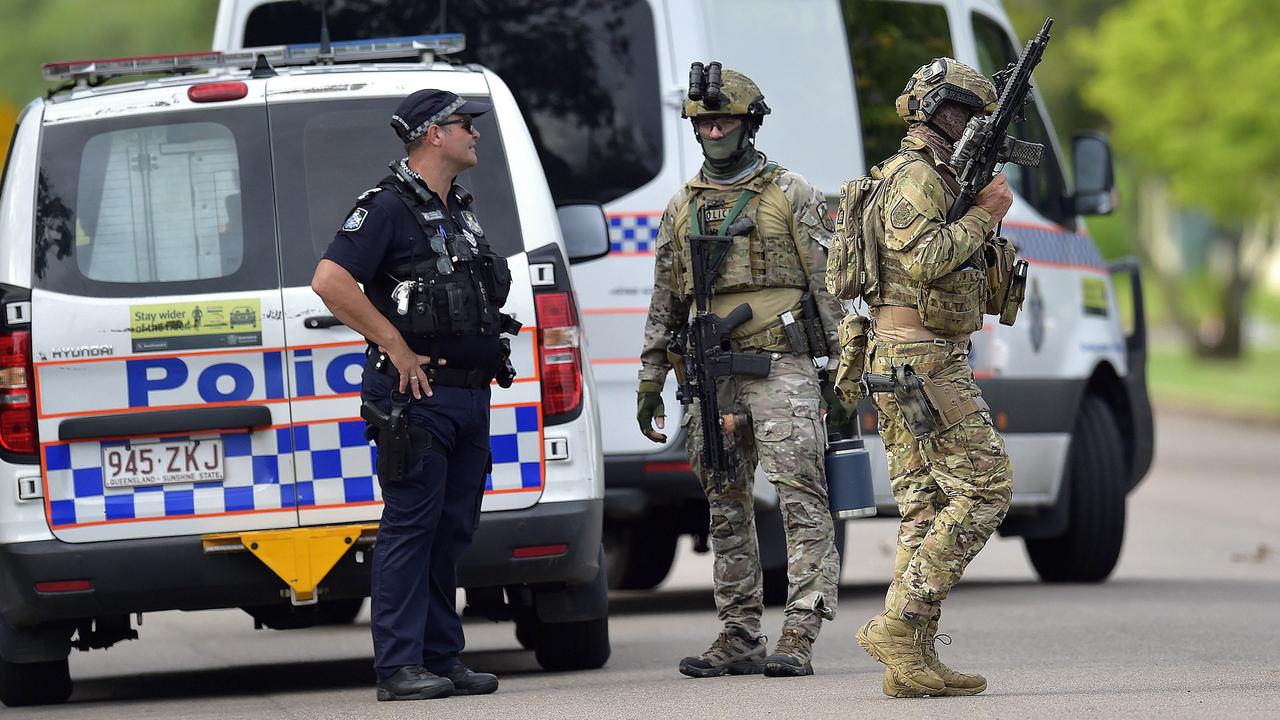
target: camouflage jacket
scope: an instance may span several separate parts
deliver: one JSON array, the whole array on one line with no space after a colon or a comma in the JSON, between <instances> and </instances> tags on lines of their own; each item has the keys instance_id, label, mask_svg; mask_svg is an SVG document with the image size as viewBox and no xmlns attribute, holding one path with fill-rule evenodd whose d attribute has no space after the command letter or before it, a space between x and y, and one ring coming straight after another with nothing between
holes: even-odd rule
<instances>
[{"instance_id":1,"label":"camouflage jacket","mask_svg":"<svg viewBox=\"0 0 1280 720\"><path fill-rule=\"evenodd\" d=\"M880 167L892 167L879 210L885 233L880 240L880 297L872 304L917 307L919 286L935 284L954 271L979 249L998 224L986 209L975 206L957 221L946 224L946 215L959 190L954 172L946 162L938 160L922 140L908 136L902 142L899 154L885 161Z\"/></svg>"},{"instance_id":2,"label":"camouflage jacket","mask_svg":"<svg viewBox=\"0 0 1280 720\"><path fill-rule=\"evenodd\" d=\"M784 281L776 284L785 287L799 285L797 295L805 290L814 294L827 339L826 355L831 358L838 357L838 326L845 309L827 291L825 285L826 255L834 225L823 194L798 174L779 168L768 182L781 192L762 192L754 209L760 226L766 214L780 222L791 259L803 252L797 262L779 263L798 267L801 273L799 283ZM656 241L654 286L644 332L639 379L662 384L670 368L667 350L673 333L687 325L693 304L689 280L683 275L690 266L687 223L694 200L715 190L699 175L687 183L672 198L663 214ZM736 295L751 303L756 319L752 331L758 331L763 320L767 333L781 334L781 322L776 319L777 308L769 307L762 312L750 298L765 295L759 292ZM760 172L731 187L736 190L750 185L760 177ZM773 250L781 253L784 244L776 239ZM773 286L766 267L764 286ZM758 348L788 351L789 346ZM724 313L713 305L713 310Z\"/></svg>"}]
</instances>

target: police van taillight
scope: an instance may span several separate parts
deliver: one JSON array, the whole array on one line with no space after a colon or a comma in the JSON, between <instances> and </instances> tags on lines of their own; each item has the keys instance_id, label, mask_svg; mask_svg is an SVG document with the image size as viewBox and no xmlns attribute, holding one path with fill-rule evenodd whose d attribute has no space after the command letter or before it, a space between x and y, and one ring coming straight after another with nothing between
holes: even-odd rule
<instances>
[{"instance_id":1,"label":"police van taillight","mask_svg":"<svg viewBox=\"0 0 1280 720\"><path fill-rule=\"evenodd\" d=\"M544 421L547 425L573 418L581 407L583 389L581 335L576 305L570 292L556 291L543 291L535 293L538 334L538 357Z\"/></svg>"},{"instance_id":2,"label":"police van taillight","mask_svg":"<svg viewBox=\"0 0 1280 720\"><path fill-rule=\"evenodd\" d=\"M0 333L0 446L13 453L30 454L37 452L37 430L31 360L31 332L25 330Z\"/></svg>"}]
</instances>

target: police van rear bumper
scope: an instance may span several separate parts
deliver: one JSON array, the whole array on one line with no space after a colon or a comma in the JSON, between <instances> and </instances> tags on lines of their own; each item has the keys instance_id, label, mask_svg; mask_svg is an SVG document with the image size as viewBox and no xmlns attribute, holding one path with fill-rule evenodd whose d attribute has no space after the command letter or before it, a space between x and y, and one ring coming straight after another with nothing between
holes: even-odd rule
<instances>
[{"instance_id":1,"label":"police van rear bumper","mask_svg":"<svg viewBox=\"0 0 1280 720\"><path fill-rule=\"evenodd\" d=\"M288 603L286 586L270 569L250 553L205 554L200 535L73 544L55 540L0 545L0 614L10 627L29 627L37 624L141 612L230 608ZM597 576L603 501L593 500L540 504L527 509L484 513L474 540L459 568L459 584L468 587L538 584L586 584ZM357 548L345 554L319 584L319 601L369 595L370 553ZM89 589L40 593L36 583L88 581ZM564 545L564 552L537 557L517 557L517 548L545 548Z\"/></svg>"}]
</instances>

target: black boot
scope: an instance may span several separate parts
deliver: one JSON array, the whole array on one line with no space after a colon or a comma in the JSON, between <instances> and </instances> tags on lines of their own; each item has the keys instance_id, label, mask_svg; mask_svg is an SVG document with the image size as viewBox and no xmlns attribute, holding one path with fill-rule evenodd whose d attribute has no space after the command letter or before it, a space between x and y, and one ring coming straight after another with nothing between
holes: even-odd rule
<instances>
[{"instance_id":1,"label":"black boot","mask_svg":"<svg viewBox=\"0 0 1280 720\"><path fill-rule=\"evenodd\" d=\"M473 672L463 664L457 664L443 676L453 683L454 690L453 695L474 695L489 694L495 692L498 687L498 679L494 674Z\"/></svg>"},{"instance_id":2,"label":"black boot","mask_svg":"<svg viewBox=\"0 0 1280 720\"><path fill-rule=\"evenodd\" d=\"M428 671L421 665L402 666L390 677L378 683L376 694L378 701L435 699L448 696L454 692L454 685L448 678L440 677Z\"/></svg>"}]
</instances>

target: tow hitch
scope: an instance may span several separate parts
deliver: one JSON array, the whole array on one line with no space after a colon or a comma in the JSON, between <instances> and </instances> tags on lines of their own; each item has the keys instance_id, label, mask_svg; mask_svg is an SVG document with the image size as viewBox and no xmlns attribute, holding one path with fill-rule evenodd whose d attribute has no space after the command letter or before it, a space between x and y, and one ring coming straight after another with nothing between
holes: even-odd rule
<instances>
[{"instance_id":1,"label":"tow hitch","mask_svg":"<svg viewBox=\"0 0 1280 720\"><path fill-rule=\"evenodd\" d=\"M310 605L318 602L316 587L350 548L356 545L367 546L373 544L378 528L378 524L360 524L356 525L329 526L211 534L203 537L202 542L205 554L248 552L253 554L287 584L291 602L295 605Z\"/></svg>"}]
</instances>

